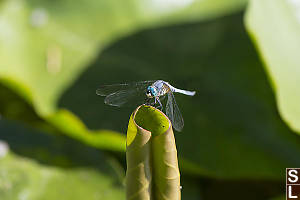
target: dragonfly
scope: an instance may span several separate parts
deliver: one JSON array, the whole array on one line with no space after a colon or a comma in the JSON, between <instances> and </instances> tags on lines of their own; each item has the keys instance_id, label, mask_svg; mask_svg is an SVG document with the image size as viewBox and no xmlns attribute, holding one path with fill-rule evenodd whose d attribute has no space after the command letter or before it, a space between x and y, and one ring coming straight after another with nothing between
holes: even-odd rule
<instances>
[{"instance_id":1,"label":"dragonfly","mask_svg":"<svg viewBox=\"0 0 300 200\"><path fill-rule=\"evenodd\" d=\"M134 105L142 104L156 106L163 111L163 106L162 102L167 96L167 101L165 109L166 114L170 120L175 130L180 132L183 128L184 124L184 120L174 97L174 93L179 93L190 96L194 96L196 92L195 91L191 91L179 89L174 87L167 82L162 80L156 80L152 81L143 81L128 83L107 85L103 85L96 90L96 94L101 96L105 96L104 103L108 105L120 107L125 105L136 104Z\"/></svg>"}]
</instances>

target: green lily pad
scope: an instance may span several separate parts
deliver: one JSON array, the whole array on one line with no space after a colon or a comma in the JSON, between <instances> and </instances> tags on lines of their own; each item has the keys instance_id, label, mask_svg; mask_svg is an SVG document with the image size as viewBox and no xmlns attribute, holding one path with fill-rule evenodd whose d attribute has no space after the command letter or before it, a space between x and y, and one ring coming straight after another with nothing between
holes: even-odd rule
<instances>
[{"instance_id":1,"label":"green lily pad","mask_svg":"<svg viewBox=\"0 0 300 200\"><path fill-rule=\"evenodd\" d=\"M266 71L268 72L273 88L275 92L279 111L285 122L296 132L300 133L300 89L299 91L300 74L299 70L300 60L298 53L300 50L300 20L299 15L300 9L298 1L280 0L277 1L267 0L262 1L258 0L252 0L247 11L245 20L248 31L253 40L256 45L265 64Z\"/></svg>"}]
</instances>

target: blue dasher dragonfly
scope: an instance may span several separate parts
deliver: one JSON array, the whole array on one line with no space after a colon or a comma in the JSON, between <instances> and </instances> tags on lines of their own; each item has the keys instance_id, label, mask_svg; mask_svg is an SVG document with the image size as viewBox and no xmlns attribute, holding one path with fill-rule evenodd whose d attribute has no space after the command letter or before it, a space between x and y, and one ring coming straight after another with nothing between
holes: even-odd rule
<instances>
[{"instance_id":1,"label":"blue dasher dragonfly","mask_svg":"<svg viewBox=\"0 0 300 200\"><path fill-rule=\"evenodd\" d=\"M167 82L162 80L157 80L153 81L144 81L129 83L120 84L104 85L96 90L96 94L101 96L105 96L104 103L108 105L120 107L121 106L131 104L133 103L134 105L143 104L155 106L158 105L157 108L163 109L162 101L167 95L167 101L165 109L166 114L169 118L175 130L181 131L184 125L184 121L178 106L176 103L175 98L173 93L179 93L184 94L190 96L194 96L196 92L179 89L174 87Z\"/></svg>"}]
</instances>

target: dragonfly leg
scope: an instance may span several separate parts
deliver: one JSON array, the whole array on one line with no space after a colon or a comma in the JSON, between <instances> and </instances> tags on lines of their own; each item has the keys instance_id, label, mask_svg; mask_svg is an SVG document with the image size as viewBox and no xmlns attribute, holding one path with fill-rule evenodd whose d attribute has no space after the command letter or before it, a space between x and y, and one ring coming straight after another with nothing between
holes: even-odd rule
<instances>
[{"instance_id":1,"label":"dragonfly leg","mask_svg":"<svg viewBox=\"0 0 300 200\"><path fill-rule=\"evenodd\" d=\"M148 98L146 98L144 102L146 102L143 104L150 106L154 106L156 104L156 100L155 98L155 102L151 102L152 99Z\"/></svg>"},{"instance_id":2,"label":"dragonfly leg","mask_svg":"<svg viewBox=\"0 0 300 200\"><path fill-rule=\"evenodd\" d=\"M147 98L145 100L145 105L150 105L150 100L151 99Z\"/></svg>"},{"instance_id":3,"label":"dragonfly leg","mask_svg":"<svg viewBox=\"0 0 300 200\"><path fill-rule=\"evenodd\" d=\"M161 111L163 108L162 104L158 97L155 98L155 104L157 100L158 104L159 102L159 106L156 108L159 108Z\"/></svg>"}]
</instances>

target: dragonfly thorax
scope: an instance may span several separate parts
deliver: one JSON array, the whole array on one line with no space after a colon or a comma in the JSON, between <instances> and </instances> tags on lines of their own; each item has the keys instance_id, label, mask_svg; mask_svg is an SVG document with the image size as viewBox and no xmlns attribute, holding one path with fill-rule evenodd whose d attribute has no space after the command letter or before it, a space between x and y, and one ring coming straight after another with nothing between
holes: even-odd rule
<instances>
[{"instance_id":1,"label":"dragonfly thorax","mask_svg":"<svg viewBox=\"0 0 300 200\"><path fill-rule=\"evenodd\" d=\"M159 80L157 81L150 86L147 87L146 94L148 98L159 97L166 95L170 90L171 90L169 85L168 83L161 80Z\"/></svg>"},{"instance_id":2,"label":"dragonfly thorax","mask_svg":"<svg viewBox=\"0 0 300 200\"><path fill-rule=\"evenodd\" d=\"M156 88L156 95L160 97L160 96L164 96L165 95L171 90L170 87L171 87L167 82L160 80L156 81L155 84L154 82L152 86L155 88Z\"/></svg>"}]
</instances>

